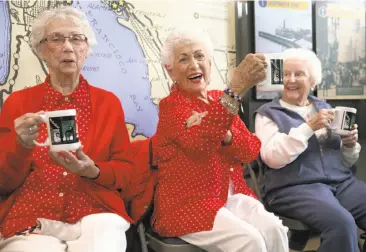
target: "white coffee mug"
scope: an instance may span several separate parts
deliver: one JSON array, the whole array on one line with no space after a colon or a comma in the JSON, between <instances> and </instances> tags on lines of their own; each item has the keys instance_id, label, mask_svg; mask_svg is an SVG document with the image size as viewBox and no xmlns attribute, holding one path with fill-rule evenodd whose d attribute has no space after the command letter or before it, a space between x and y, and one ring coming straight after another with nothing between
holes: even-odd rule
<instances>
[{"instance_id":1,"label":"white coffee mug","mask_svg":"<svg viewBox=\"0 0 366 252\"><path fill-rule=\"evenodd\" d=\"M335 133L339 135L347 135L353 128L356 118L357 109L349 107L345 107L337 106L334 110L335 113L333 122L330 125L330 129Z\"/></svg>"},{"instance_id":2,"label":"white coffee mug","mask_svg":"<svg viewBox=\"0 0 366 252\"><path fill-rule=\"evenodd\" d=\"M263 92L274 92L272 91L281 92L283 89L283 76L284 78L283 71L283 57L282 53L273 53L269 54L264 54L265 58L265 62L267 63L266 73L266 77L264 80L257 84L257 90Z\"/></svg>"},{"instance_id":3,"label":"white coffee mug","mask_svg":"<svg viewBox=\"0 0 366 252\"><path fill-rule=\"evenodd\" d=\"M56 111L46 112L40 115L42 119L47 125L48 137L44 143L40 143L35 140L34 139L34 143L38 146L44 147L45 146L49 146L51 151L59 152L60 151L76 151L81 145L77 135L75 116L76 117L76 109L71 109L69 110L60 110Z\"/></svg>"}]
</instances>

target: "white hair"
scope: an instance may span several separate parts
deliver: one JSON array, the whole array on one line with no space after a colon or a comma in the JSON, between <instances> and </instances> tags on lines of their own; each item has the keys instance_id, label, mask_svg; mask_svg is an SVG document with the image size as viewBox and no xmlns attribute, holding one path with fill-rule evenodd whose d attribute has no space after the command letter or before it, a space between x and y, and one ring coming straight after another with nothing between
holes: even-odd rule
<instances>
[{"instance_id":1,"label":"white hair","mask_svg":"<svg viewBox=\"0 0 366 252\"><path fill-rule=\"evenodd\" d=\"M169 34L166 39L163 46L161 54L162 60L162 64L169 69L171 68L174 60L174 48L180 45L184 45L194 43L201 43L205 48L209 58L213 57L214 48L211 40L207 32L200 30L186 30L176 29Z\"/></svg>"},{"instance_id":2,"label":"white hair","mask_svg":"<svg viewBox=\"0 0 366 252\"><path fill-rule=\"evenodd\" d=\"M283 52L283 59L284 61L289 60L299 60L304 61L308 64L309 68L310 76L315 82L316 85L321 83L322 77L322 67L321 62L317 56L313 51L307 49L299 48L290 48L292 49L288 49Z\"/></svg>"},{"instance_id":3,"label":"white hair","mask_svg":"<svg viewBox=\"0 0 366 252\"><path fill-rule=\"evenodd\" d=\"M48 24L55 19L64 19L73 20L74 24L82 28L84 35L87 37L88 41L89 48L97 44L96 38L94 33L87 19L86 15L82 12L74 8L70 7L63 7L55 9L49 10L44 11L37 17L33 20L32 26L32 30L30 40L33 51L34 50L38 55L40 42L46 35L46 29Z\"/></svg>"}]
</instances>

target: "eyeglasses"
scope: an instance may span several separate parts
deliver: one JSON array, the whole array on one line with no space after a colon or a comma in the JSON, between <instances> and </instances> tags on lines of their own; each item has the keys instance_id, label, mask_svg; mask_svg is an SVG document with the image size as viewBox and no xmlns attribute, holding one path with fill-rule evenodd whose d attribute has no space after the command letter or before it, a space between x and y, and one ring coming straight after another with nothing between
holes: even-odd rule
<instances>
[{"instance_id":1,"label":"eyeglasses","mask_svg":"<svg viewBox=\"0 0 366 252\"><path fill-rule=\"evenodd\" d=\"M60 46L63 45L67 37L69 39L70 43L77 46L80 45L85 44L83 43L87 42L87 37L83 34L72 34L69 36L65 36L61 34L50 34L45 38L40 41L40 43L44 43L47 42L51 44L56 46Z\"/></svg>"}]
</instances>

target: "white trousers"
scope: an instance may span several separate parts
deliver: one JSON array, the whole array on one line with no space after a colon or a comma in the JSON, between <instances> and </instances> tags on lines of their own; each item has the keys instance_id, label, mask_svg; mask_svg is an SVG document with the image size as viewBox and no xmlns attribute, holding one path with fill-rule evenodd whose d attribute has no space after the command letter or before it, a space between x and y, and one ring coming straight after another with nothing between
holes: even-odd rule
<instances>
[{"instance_id":1,"label":"white trousers","mask_svg":"<svg viewBox=\"0 0 366 252\"><path fill-rule=\"evenodd\" d=\"M26 236L15 236L0 242L0 251L3 252L106 252L122 252L126 251L127 244L125 232L127 231L130 225L124 218L112 213L102 213L89 215L81 219L81 236L76 240L66 242L58 239L52 236L33 234Z\"/></svg>"},{"instance_id":2,"label":"white trousers","mask_svg":"<svg viewBox=\"0 0 366 252\"><path fill-rule=\"evenodd\" d=\"M212 230L193 233L182 236L180 238L205 250L211 252L289 252L287 232L288 228L282 225L282 221L272 213L268 212L260 202L252 197L241 194L234 195L230 195L225 206L218 211L214 221L214 225Z\"/></svg>"}]
</instances>

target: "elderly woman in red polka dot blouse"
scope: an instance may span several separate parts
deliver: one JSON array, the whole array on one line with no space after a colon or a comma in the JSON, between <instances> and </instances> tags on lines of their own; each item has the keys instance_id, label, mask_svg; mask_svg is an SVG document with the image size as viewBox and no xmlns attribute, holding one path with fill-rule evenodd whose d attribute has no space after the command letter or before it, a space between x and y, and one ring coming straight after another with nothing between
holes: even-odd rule
<instances>
[{"instance_id":1,"label":"elderly woman in red polka dot blouse","mask_svg":"<svg viewBox=\"0 0 366 252\"><path fill-rule=\"evenodd\" d=\"M0 251L47 252L85 252L89 251L98 252L106 251L110 252L125 251L126 243L125 233L132 221L126 212L123 200L118 192L128 186L132 168L131 159L126 154L130 144L128 133L124 123L124 115L119 99L110 92L91 86L80 73L90 47L96 44L96 39L84 13L69 7L44 12L34 20L31 37L31 44L34 51L47 65L49 74L43 83L30 88L15 92L8 97L3 106L0 118L0 195L8 198L0 204L0 226L1 230ZM76 109L77 113L78 136L83 146L74 153L66 151L60 153L50 152L48 147L35 146L33 141L44 142L47 137L47 127L39 115L45 111L66 110L64 109Z\"/></svg>"},{"instance_id":2,"label":"elderly woman in red polka dot blouse","mask_svg":"<svg viewBox=\"0 0 366 252\"><path fill-rule=\"evenodd\" d=\"M266 211L253 192L246 184L242 172L241 163L246 163L255 159L259 152L261 144L258 138L247 129L237 114L239 104L245 92L264 78L266 65L263 55L249 54L234 71L232 80L225 91L207 91L211 78L213 47L205 33L197 32L176 31L169 35L163 47L162 61L174 83L170 95L160 102L160 113L157 134L159 162L158 181L155 194L154 209L152 220L153 228L162 236L176 236L207 251L278 252L288 251L287 229L276 216Z\"/></svg>"}]
</instances>

